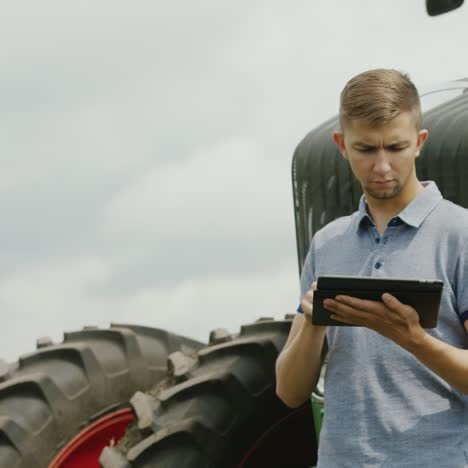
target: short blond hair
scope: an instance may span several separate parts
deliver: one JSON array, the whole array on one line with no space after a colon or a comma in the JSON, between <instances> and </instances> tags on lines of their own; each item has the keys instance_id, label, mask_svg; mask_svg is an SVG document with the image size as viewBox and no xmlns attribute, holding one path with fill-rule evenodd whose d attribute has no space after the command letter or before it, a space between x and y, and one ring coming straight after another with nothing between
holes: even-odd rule
<instances>
[{"instance_id":1,"label":"short blond hair","mask_svg":"<svg viewBox=\"0 0 468 468\"><path fill-rule=\"evenodd\" d=\"M407 111L414 112L416 129L420 130L422 125L421 106L417 89L407 74L393 69L373 69L359 74L348 81L341 93L339 119L342 132L352 120L365 120L369 125L377 127L386 124L401 113Z\"/></svg>"}]
</instances>

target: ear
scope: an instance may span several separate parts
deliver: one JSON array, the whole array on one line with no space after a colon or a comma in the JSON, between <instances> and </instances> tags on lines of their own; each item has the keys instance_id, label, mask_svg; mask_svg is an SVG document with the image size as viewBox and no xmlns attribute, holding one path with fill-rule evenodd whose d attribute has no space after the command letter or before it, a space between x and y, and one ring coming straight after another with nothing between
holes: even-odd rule
<instances>
[{"instance_id":1,"label":"ear","mask_svg":"<svg viewBox=\"0 0 468 468\"><path fill-rule=\"evenodd\" d=\"M333 135L333 139L342 155L347 161L348 158L346 152L346 150L344 138L344 134L340 132L334 132Z\"/></svg>"},{"instance_id":2,"label":"ear","mask_svg":"<svg viewBox=\"0 0 468 468\"><path fill-rule=\"evenodd\" d=\"M424 129L418 132L417 143L416 153L416 157L418 157L423 146L429 135L428 130Z\"/></svg>"}]
</instances>

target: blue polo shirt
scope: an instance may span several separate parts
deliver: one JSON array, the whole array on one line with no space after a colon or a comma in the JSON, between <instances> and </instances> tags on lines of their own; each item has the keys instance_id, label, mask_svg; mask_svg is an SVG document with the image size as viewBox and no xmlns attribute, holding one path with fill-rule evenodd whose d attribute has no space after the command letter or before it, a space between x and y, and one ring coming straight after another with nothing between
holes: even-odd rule
<instances>
[{"instance_id":1,"label":"blue polo shirt","mask_svg":"<svg viewBox=\"0 0 468 468\"><path fill-rule=\"evenodd\" d=\"M325 380L325 414L320 437L318 468L373 467L400 468L459 468L468 466L468 396L459 392L417 360L414 356L372 330L362 327L327 327L329 351ZM305 262L301 279L301 299L319 275L357 275L362 276L433 279L443 280L444 286L437 328L426 331L433 336L456 347L468 349L468 337L463 324L468 317L468 210L443 199L434 182L423 182L424 188L406 208L390 221L383 235L379 234L368 212L365 197L361 198L358 211L329 223L314 236Z\"/></svg>"}]
</instances>

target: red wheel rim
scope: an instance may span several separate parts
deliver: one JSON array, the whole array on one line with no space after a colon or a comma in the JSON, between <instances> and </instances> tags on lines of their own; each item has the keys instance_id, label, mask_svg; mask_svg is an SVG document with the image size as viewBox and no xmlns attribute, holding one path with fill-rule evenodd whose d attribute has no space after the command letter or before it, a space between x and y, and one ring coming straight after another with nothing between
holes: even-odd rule
<instances>
[{"instance_id":1,"label":"red wheel rim","mask_svg":"<svg viewBox=\"0 0 468 468\"><path fill-rule=\"evenodd\" d=\"M103 448L117 442L121 439L130 423L133 419L133 414L131 408L126 408L107 414L88 426L72 439L59 453L50 464L48 468L100 468L99 458Z\"/></svg>"},{"instance_id":2,"label":"red wheel rim","mask_svg":"<svg viewBox=\"0 0 468 468\"><path fill-rule=\"evenodd\" d=\"M286 463L294 462L294 466L309 466L316 462L316 454L315 435L310 405L304 405L279 421L262 436L247 453L238 468L251 468L261 466L272 466L279 461ZM124 434L128 426L133 419L133 414L130 408L125 408L102 417L87 427L71 440L52 461L48 468L100 468L99 458L103 448L119 441Z\"/></svg>"}]
</instances>

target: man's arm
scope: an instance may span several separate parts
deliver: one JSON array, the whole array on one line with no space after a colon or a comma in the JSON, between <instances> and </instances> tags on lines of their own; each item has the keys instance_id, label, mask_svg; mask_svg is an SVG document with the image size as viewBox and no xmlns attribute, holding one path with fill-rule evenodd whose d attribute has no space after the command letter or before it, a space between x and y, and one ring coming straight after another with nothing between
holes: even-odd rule
<instances>
[{"instance_id":1,"label":"man's arm","mask_svg":"<svg viewBox=\"0 0 468 468\"><path fill-rule=\"evenodd\" d=\"M298 407L308 399L315 388L320 374L321 366L321 355L325 334L326 327L312 325L312 306L314 283L305 296L301 304L304 314L297 313L293 321L289 335L285 345L276 362L276 393L283 402L290 407Z\"/></svg>"},{"instance_id":2,"label":"man's arm","mask_svg":"<svg viewBox=\"0 0 468 468\"><path fill-rule=\"evenodd\" d=\"M383 335L411 353L421 362L452 386L464 394L468 394L468 350L457 348L441 341L430 335L420 326L417 312L410 306L403 304L394 297L387 293L382 296L383 302L371 301L345 296L336 296L336 300L328 299L324 301L325 307L332 312L332 318L336 320L367 327ZM465 328L468 334L468 325L465 321Z\"/></svg>"},{"instance_id":3,"label":"man's arm","mask_svg":"<svg viewBox=\"0 0 468 468\"><path fill-rule=\"evenodd\" d=\"M415 346L411 352L416 357L424 364L434 372L455 388L464 394L468 394L468 350L464 349L460 349L443 342L426 333L423 341ZM468 333L468 325L465 321L465 328Z\"/></svg>"}]
</instances>

